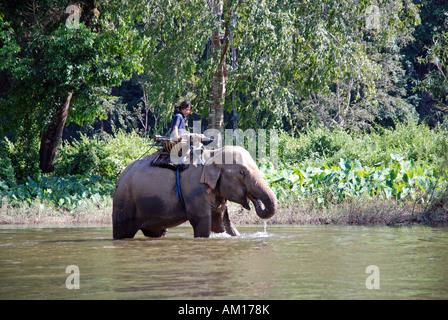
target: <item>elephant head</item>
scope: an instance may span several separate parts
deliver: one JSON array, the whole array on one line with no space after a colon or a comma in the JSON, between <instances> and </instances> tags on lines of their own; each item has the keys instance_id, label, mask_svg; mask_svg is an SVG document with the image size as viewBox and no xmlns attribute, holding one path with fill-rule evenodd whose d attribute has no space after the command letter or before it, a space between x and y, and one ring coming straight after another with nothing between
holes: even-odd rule
<instances>
[{"instance_id":1,"label":"elephant head","mask_svg":"<svg viewBox=\"0 0 448 320\"><path fill-rule=\"evenodd\" d=\"M263 219L267 219L271 217L275 214L277 207L277 200L275 195L270 188L268 184L264 179L255 162L248 151L241 147L237 146L227 146L212 153L212 156L207 160L203 169L200 182L206 184L212 189L217 189L219 193L224 199L241 204L245 209L250 210L249 199L253 204L258 216Z\"/></svg>"}]
</instances>

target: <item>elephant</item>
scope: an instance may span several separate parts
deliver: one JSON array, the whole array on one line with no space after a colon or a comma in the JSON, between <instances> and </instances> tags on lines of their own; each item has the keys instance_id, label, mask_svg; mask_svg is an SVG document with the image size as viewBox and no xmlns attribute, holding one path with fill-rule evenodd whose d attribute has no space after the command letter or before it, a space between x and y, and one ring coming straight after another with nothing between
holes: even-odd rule
<instances>
[{"instance_id":1,"label":"elephant","mask_svg":"<svg viewBox=\"0 0 448 320\"><path fill-rule=\"evenodd\" d=\"M168 229L189 221L194 230L194 237L201 237L208 238L212 232L217 233L226 233L232 236L240 235L238 231L229 219L227 201L235 202L242 205L245 209L250 210L249 200L253 203L257 215L264 220L273 216L277 209L277 199L262 175L249 152L240 146L226 146L215 150L202 150L203 163L198 163L189 164L186 169L180 172L165 167L149 166L146 157L135 161L128 165L120 175L113 196L113 207L112 218L114 239L133 238L140 229L146 237L161 237L165 235ZM175 189L178 181L180 181L180 196Z\"/></svg>"}]
</instances>

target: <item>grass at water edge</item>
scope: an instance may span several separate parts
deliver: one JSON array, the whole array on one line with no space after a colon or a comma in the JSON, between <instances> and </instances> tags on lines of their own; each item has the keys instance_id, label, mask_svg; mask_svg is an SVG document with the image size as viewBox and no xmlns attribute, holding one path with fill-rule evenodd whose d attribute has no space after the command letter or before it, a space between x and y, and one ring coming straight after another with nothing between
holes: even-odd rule
<instances>
[{"instance_id":1,"label":"grass at water edge","mask_svg":"<svg viewBox=\"0 0 448 320\"><path fill-rule=\"evenodd\" d=\"M392 200L366 199L353 200L349 203L335 204L325 208L318 207L311 201L303 201L295 204L279 203L279 208L274 216L267 220L267 224L318 225L358 225L363 226L382 225L393 226L417 224L436 225L448 225L448 191L443 199L439 199L433 206L424 206L410 202L406 203L398 203ZM0 205L0 225L60 225L97 224L112 225L111 215L112 211L112 198L100 203L86 202L74 209L70 210L59 208L43 203L38 200L30 204L26 203L12 204L3 199ZM234 203L229 203L230 220L236 225L259 224L265 223L256 214L254 209L249 211Z\"/></svg>"}]
</instances>

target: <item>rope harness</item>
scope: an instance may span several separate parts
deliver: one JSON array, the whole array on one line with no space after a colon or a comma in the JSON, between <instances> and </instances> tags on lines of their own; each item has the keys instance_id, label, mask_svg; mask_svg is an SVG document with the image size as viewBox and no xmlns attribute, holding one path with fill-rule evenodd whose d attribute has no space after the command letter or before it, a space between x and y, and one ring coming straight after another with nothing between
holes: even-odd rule
<instances>
[{"instance_id":1,"label":"rope harness","mask_svg":"<svg viewBox=\"0 0 448 320\"><path fill-rule=\"evenodd\" d=\"M180 172L178 167L177 166L176 173L176 181L175 190L177 194L180 199L182 206L185 212L186 212L186 206L182 195L180 183ZM190 149L193 154L197 159L198 160L200 165L203 166L205 165L202 159L198 156L193 147L194 146L190 146Z\"/></svg>"},{"instance_id":2,"label":"rope harness","mask_svg":"<svg viewBox=\"0 0 448 320\"><path fill-rule=\"evenodd\" d=\"M186 212L186 208L184 200L181 192L180 181L180 175L178 167L177 169L176 178L176 182L175 189L177 194L180 199L183 208Z\"/></svg>"}]
</instances>

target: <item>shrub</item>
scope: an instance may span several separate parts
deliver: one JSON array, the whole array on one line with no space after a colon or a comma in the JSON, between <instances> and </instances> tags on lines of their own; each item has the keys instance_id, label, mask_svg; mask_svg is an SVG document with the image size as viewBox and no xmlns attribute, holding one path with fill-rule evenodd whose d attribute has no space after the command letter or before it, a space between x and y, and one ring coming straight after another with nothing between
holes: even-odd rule
<instances>
[{"instance_id":1,"label":"shrub","mask_svg":"<svg viewBox=\"0 0 448 320\"><path fill-rule=\"evenodd\" d=\"M299 135L290 135L287 133L282 131L279 135L279 146L280 162L287 163L315 163L333 156L341 149L343 144L347 138L349 135L341 131L331 131L327 128L315 128ZM341 137L340 135L346 135L347 137Z\"/></svg>"},{"instance_id":2,"label":"shrub","mask_svg":"<svg viewBox=\"0 0 448 320\"><path fill-rule=\"evenodd\" d=\"M25 183L18 185L4 193L12 204L24 202L31 204L37 199L45 203L49 203L57 207L68 209L74 209L80 204L88 200L96 203L100 203L112 195L115 187L113 183L98 176L93 175L88 178L83 177L79 176L53 177L42 177L35 181L29 177Z\"/></svg>"},{"instance_id":3,"label":"shrub","mask_svg":"<svg viewBox=\"0 0 448 320\"><path fill-rule=\"evenodd\" d=\"M325 128L312 128L299 135L290 135L284 132L279 133L279 161L286 167L294 168L298 166L309 166L320 167L325 165L332 166L338 165L340 158L360 161L364 165L371 166L392 165L391 153L399 155L418 164L432 166L439 162L441 143L447 139L447 130L431 130L426 124L420 124L411 120L403 124L397 123L395 129L378 129L370 133L350 132L339 130L332 130Z\"/></svg>"},{"instance_id":4,"label":"shrub","mask_svg":"<svg viewBox=\"0 0 448 320\"><path fill-rule=\"evenodd\" d=\"M294 201L298 200L313 199L320 205L336 204L355 198L366 198L370 199L377 197L388 200L393 199L397 201L408 200L408 199L425 203L429 201L433 193L443 193L448 183L435 173L434 169L424 166L415 165L413 161L405 160L400 156L392 154L391 158L392 164L388 166L373 167L363 166L359 160L353 161L346 159L340 159L338 166L310 167L299 167L292 169L275 170L271 165L260 165L260 168L278 199Z\"/></svg>"},{"instance_id":5,"label":"shrub","mask_svg":"<svg viewBox=\"0 0 448 320\"><path fill-rule=\"evenodd\" d=\"M0 155L0 191L5 191L9 189L11 187L15 187L16 183L14 172L11 161L9 157L3 156Z\"/></svg>"},{"instance_id":6,"label":"shrub","mask_svg":"<svg viewBox=\"0 0 448 320\"><path fill-rule=\"evenodd\" d=\"M149 145L152 141L140 136L135 132L126 133L125 131L119 129L114 135L104 142L104 148L109 156L108 161L111 161L108 163L102 163L98 174L103 177L112 181L116 181L121 173L127 166L131 162L151 153L157 150L157 147L153 147Z\"/></svg>"},{"instance_id":7,"label":"shrub","mask_svg":"<svg viewBox=\"0 0 448 320\"><path fill-rule=\"evenodd\" d=\"M101 147L101 144L98 138L90 139L86 135L81 135L81 140L76 140L72 143L64 142L59 151L58 161L57 161L54 174L57 176L70 175L79 175L88 176L98 171L100 160L99 156ZM108 157L104 153L103 156Z\"/></svg>"},{"instance_id":8,"label":"shrub","mask_svg":"<svg viewBox=\"0 0 448 320\"><path fill-rule=\"evenodd\" d=\"M81 139L72 143L65 142L59 152L59 159L55 166L55 176L74 175L81 175L87 177L91 175L97 175L105 179L112 181L116 181L119 175L129 163L151 152L148 139L140 137L136 132L127 133L119 129L113 136L105 134L100 137L90 138L82 134Z\"/></svg>"},{"instance_id":9,"label":"shrub","mask_svg":"<svg viewBox=\"0 0 448 320\"><path fill-rule=\"evenodd\" d=\"M39 157L37 143L31 143L27 146L23 146L24 140L19 139L14 143L9 140L5 137L0 143L0 182L4 189L7 186L11 187L18 183L25 180L29 176L36 178L39 176L39 170L38 161Z\"/></svg>"}]
</instances>

